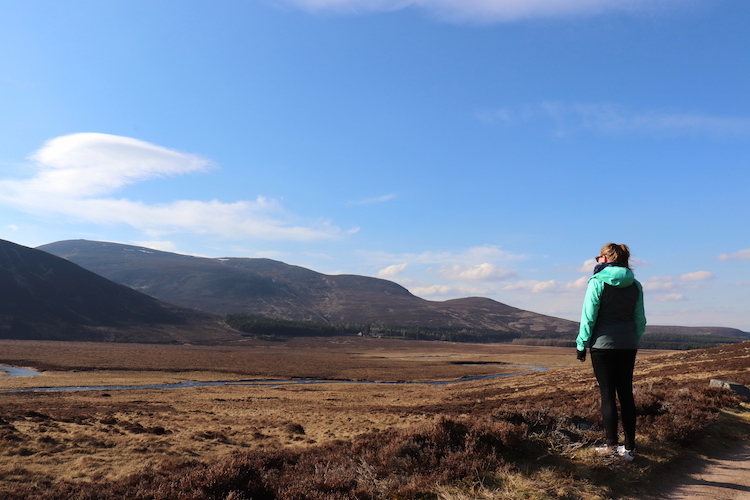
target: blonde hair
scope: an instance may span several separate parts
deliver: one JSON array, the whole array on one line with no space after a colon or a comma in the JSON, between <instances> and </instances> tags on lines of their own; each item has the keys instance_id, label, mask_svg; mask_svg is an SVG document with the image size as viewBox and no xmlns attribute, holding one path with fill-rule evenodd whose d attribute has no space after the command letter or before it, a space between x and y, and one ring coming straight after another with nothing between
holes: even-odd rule
<instances>
[{"instance_id":1,"label":"blonde hair","mask_svg":"<svg viewBox=\"0 0 750 500\"><path fill-rule=\"evenodd\" d=\"M624 244L606 243L601 249L600 254L607 257L607 259L611 262L619 264L627 268L630 268L629 264L630 252L628 246Z\"/></svg>"}]
</instances>

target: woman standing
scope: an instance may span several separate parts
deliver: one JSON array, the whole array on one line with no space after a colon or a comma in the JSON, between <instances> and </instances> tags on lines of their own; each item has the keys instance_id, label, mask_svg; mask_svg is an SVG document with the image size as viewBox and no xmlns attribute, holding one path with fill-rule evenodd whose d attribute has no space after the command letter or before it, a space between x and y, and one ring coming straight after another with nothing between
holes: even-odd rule
<instances>
[{"instance_id":1,"label":"woman standing","mask_svg":"<svg viewBox=\"0 0 750 500\"><path fill-rule=\"evenodd\" d=\"M636 412L632 386L634 366L638 344L645 330L646 320L644 311L642 286L635 278L629 266L630 251L625 244L608 243L602 247L593 276L589 280L583 306L579 333L577 339L577 357L582 363L586 358L586 347L590 348L593 369L600 388L602 404L601 409L607 444L597 448L598 452L616 452L628 461L634 460L636 417ZM618 426L617 399L619 398L625 442L618 446Z\"/></svg>"}]
</instances>

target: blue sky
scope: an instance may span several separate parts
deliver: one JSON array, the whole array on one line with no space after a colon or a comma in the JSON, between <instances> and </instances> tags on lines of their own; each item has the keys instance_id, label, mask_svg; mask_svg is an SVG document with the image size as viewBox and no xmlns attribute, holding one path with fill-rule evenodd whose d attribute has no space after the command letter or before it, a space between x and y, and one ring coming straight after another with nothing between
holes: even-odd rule
<instances>
[{"instance_id":1,"label":"blue sky","mask_svg":"<svg viewBox=\"0 0 750 500\"><path fill-rule=\"evenodd\" d=\"M645 287L649 324L714 325L750 329L750 237L747 202L750 172L750 2L723 0L166 0L0 0L0 238L29 246L77 238L118 242L207 257L268 257L326 273L349 273L381 277L400 283L422 298L437 300L478 295L537 312L578 320L587 277L600 247L610 241L631 246L636 274Z\"/></svg>"}]
</instances>

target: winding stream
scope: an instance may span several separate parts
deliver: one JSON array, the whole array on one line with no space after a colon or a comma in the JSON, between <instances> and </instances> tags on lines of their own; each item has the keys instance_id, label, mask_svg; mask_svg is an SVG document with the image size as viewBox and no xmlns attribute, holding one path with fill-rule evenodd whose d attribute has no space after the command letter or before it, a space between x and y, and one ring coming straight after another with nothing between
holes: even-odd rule
<instances>
[{"instance_id":1,"label":"winding stream","mask_svg":"<svg viewBox=\"0 0 750 500\"><path fill-rule=\"evenodd\" d=\"M275 387L283 385L330 384L368 384L391 385L414 385L419 384L440 386L456 383L497 378L518 375L533 372L547 370L547 367L525 367L526 369L518 372L479 376L462 377L454 380L430 382L384 382L337 380L315 379L262 379L203 382L197 381L186 381L168 384L126 385L78 386L54 387L46 387L0 390L0 393L35 392L61 392L92 391L96 390L107 391L141 389L151 389L160 390L212 386L238 385ZM22 368L0 366L0 371L6 372L8 377L34 376L42 373Z\"/></svg>"}]
</instances>

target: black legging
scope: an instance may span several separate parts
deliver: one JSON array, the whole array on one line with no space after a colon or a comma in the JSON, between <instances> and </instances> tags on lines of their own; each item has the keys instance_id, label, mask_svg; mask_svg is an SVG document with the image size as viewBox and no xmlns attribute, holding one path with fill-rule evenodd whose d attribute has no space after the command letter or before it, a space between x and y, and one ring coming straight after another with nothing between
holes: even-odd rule
<instances>
[{"instance_id":1,"label":"black legging","mask_svg":"<svg viewBox=\"0 0 750 500\"><path fill-rule=\"evenodd\" d=\"M591 357L594 372L600 388L602 404L601 408L603 421L608 445L613 446L618 445L618 419L616 399L619 399L621 410L626 449L633 450L635 446L636 412L632 384L634 367L637 349L591 349Z\"/></svg>"}]
</instances>

